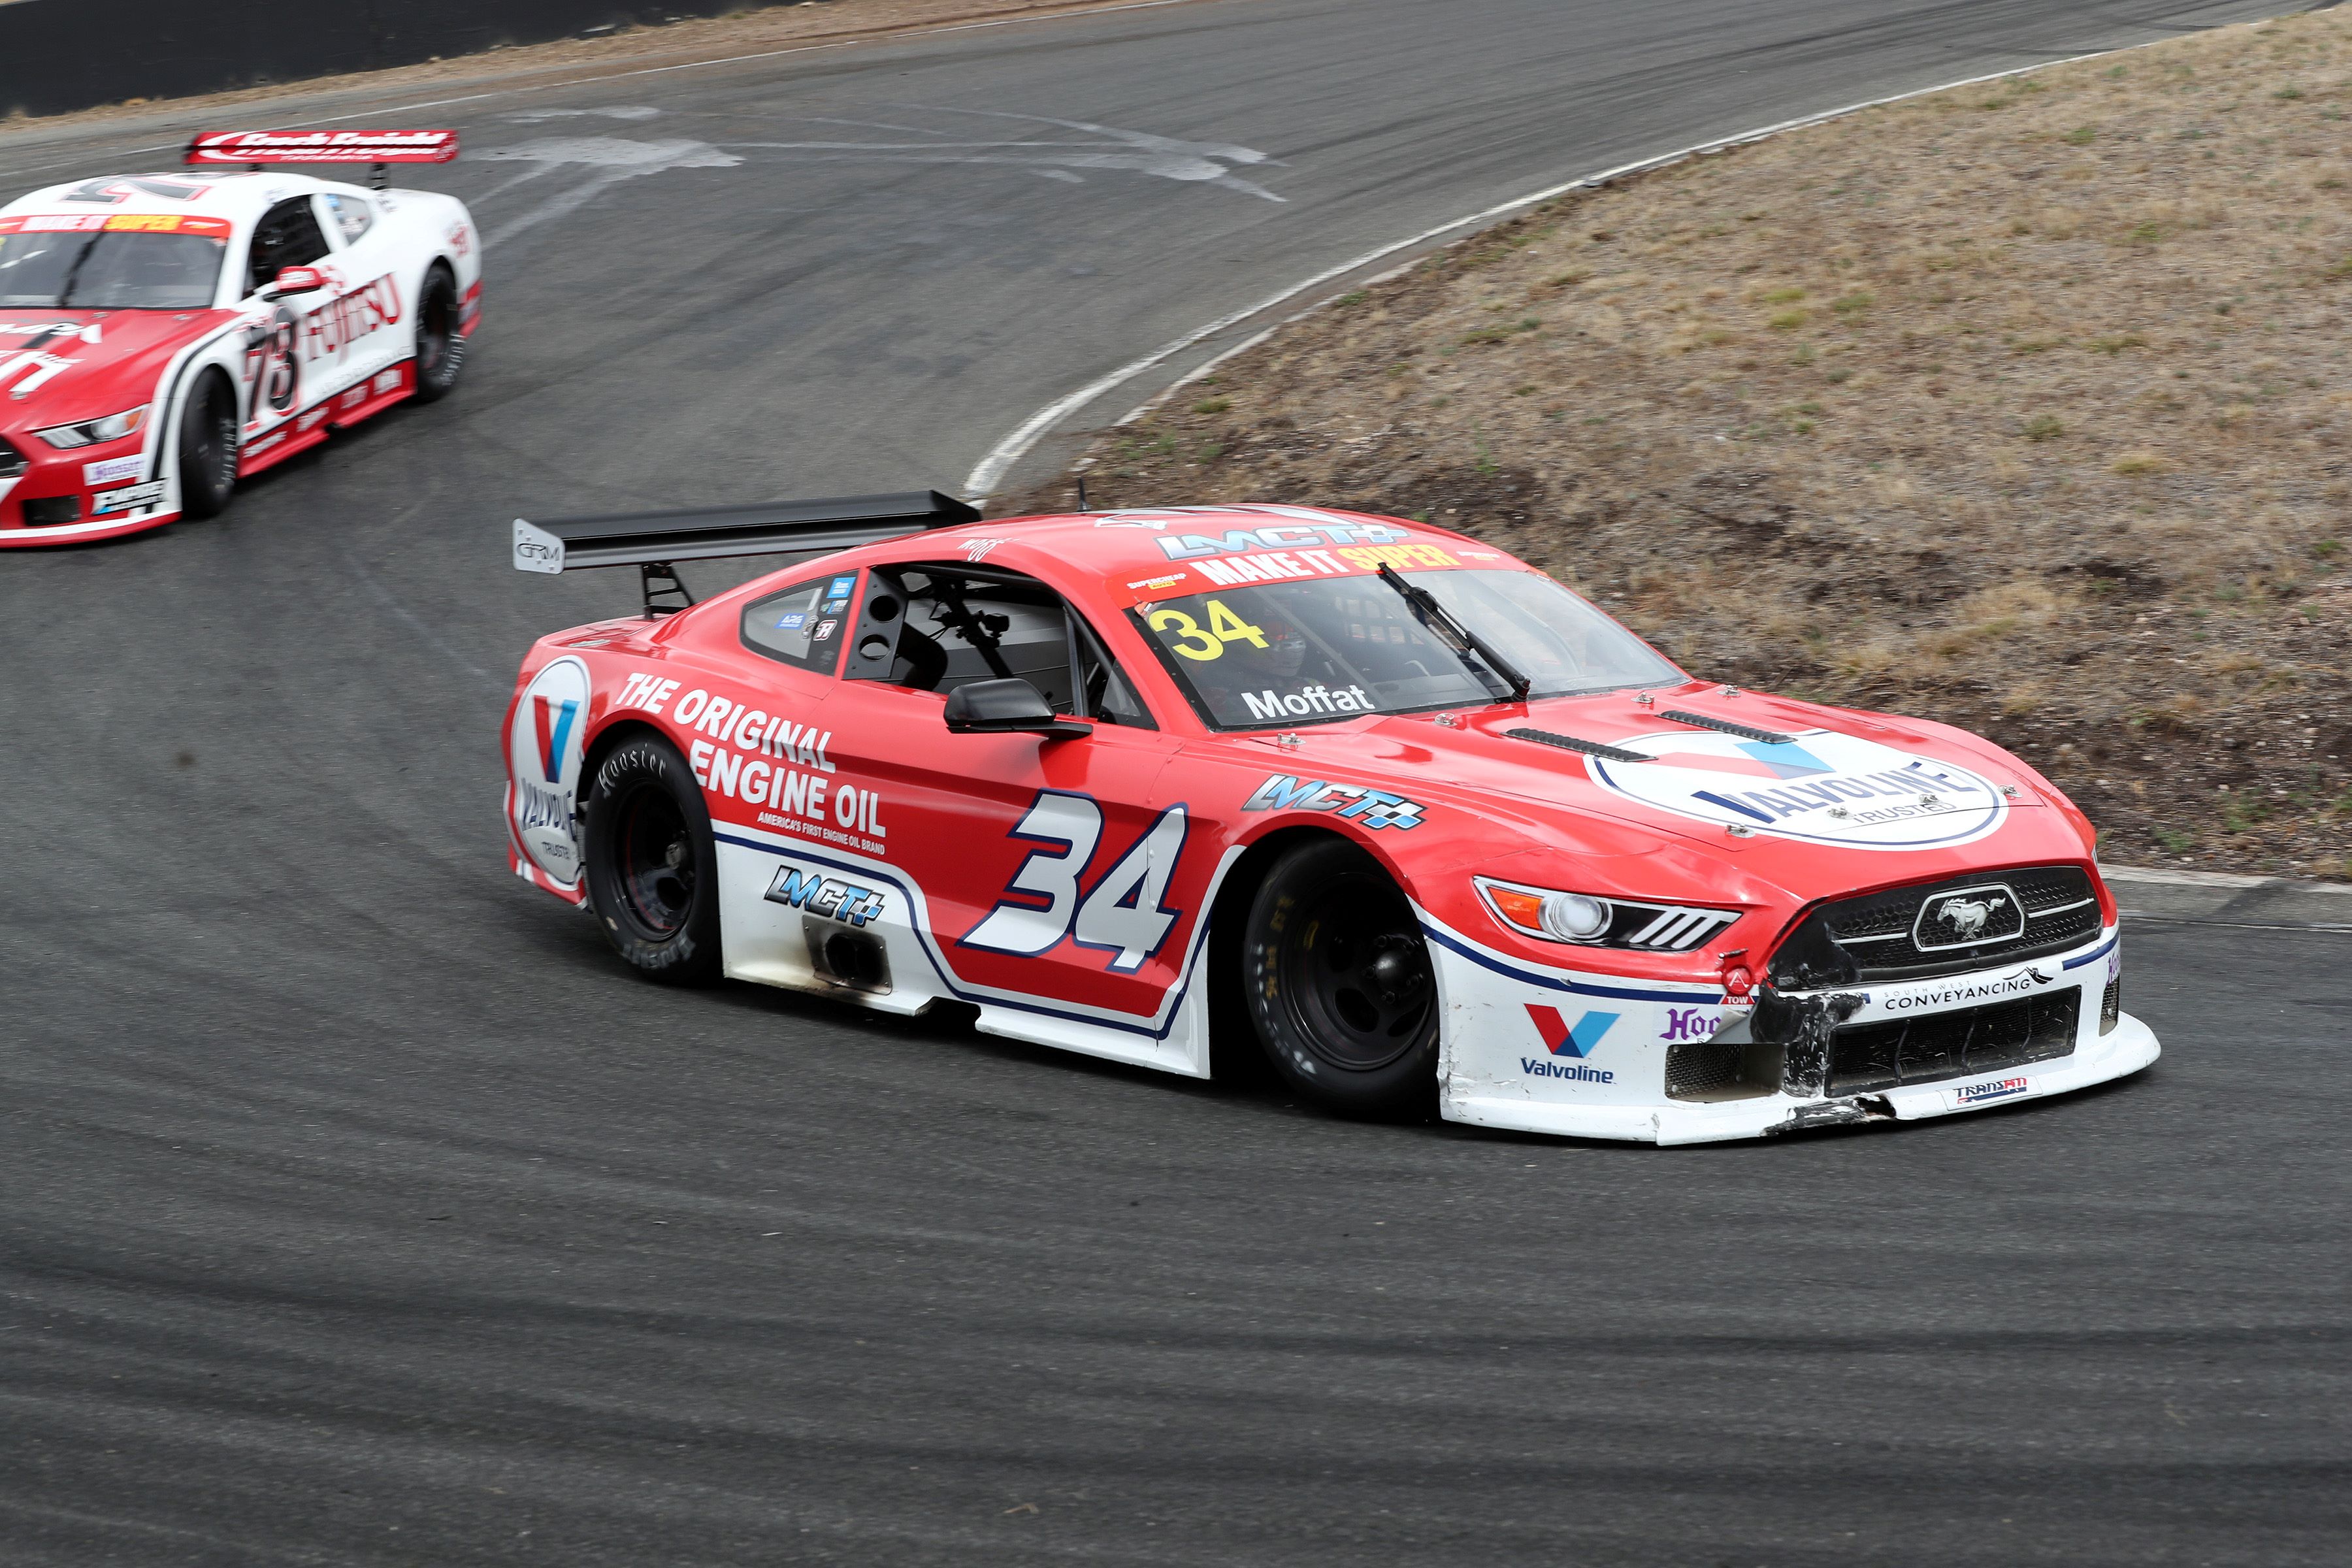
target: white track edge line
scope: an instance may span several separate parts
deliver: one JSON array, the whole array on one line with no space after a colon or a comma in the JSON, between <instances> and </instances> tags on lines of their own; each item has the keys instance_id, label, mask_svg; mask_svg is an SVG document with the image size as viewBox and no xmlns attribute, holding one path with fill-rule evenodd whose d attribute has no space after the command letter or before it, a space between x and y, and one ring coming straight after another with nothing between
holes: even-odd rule
<instances>
[{"instance_id":1,"label":"white track edge line","mask_svg":"<svg viewBox=\"0 0 2352 1568\"><path fill-rule=\"evenodd\" d=\"M1198 343L1329 281L1461 227L1491 224L1520 209L1568 194L1733 146L1742 145L1890 104L1983 83L2060 68L2170 41L2168 37L1985 73L1809 114L1705 142L1567 181L1424 230L1327 269L1174 340L1045 405L992 447L964 480L962 496L983 501L993 485L1064 417ZM1149 403L1119 422L1125 424L1149 409Z\"/></svg>"}]
</instances>

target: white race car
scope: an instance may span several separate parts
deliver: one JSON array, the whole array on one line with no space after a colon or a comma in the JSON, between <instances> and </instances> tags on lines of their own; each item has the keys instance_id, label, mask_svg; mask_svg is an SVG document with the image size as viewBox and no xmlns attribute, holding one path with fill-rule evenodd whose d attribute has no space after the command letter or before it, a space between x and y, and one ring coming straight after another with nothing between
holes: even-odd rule
<instances>
[{"instance_id":1,"label":"white race car","mask_svg":"<svg viewBox=\"0 0 2352 1568\"><path fill-rule=\"evenodd\" d=\"M454 387L481 312L481 242L465 206L450 195L386 188L386 164L453 160L457 136L450 131L208 132L193 140L185 157L194 171L94 179L37 191L0 207L0 547L87 542L218 513L237 479L269 467L402 400L435 401ZM278 164L372 163L373 188L277 171Z\"/></svg>"}]
</instances>

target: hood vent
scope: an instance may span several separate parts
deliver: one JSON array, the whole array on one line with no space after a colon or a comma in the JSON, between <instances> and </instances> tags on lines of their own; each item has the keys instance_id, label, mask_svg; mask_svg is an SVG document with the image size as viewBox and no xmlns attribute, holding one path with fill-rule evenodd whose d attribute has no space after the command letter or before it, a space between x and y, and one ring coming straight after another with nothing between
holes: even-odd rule
<instances>
[{"instance_id":1,"label":"hood vent","mask_svg":"<svg viewBox=\"0 0 2352 1568\"><path fill-rule=\"evenodd\" d=\"M1765 730L1716 718L1681 710L1669 710L1662 712L1660 717L1688 725L1712 730L1768 744L1780 745L1794 744L1794 738L1787 734Z\"/></svg>"},{"instance_id":2,"label":"hood vent","mask_svg":"<svg viewBox=\"0 0 2352 1568\"><path fill-rule=\"evenodd\" d=\"M1655 760L1648 755L1566 735L1531 728L1518 728L1507 731L1507 737L1610 760L1629 763L1647 763Z\"/></svg>"}]
</instances>

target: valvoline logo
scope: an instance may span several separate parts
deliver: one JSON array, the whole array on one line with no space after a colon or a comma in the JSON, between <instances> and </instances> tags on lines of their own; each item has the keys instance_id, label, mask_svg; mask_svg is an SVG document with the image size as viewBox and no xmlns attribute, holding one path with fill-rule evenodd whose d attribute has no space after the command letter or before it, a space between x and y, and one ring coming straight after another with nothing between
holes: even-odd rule
<instances>
[{"instance_id":1,"label":"valvoline logo","mask_svg":"<svg viewBox=\"0 0 2352 1568\"><path fill-rule=\"evenodd\" d=\"M546 779L551 784L562 783L566 742L580 705L576 699L566 699L556 704L547 696L535 694L532 699L539 758Z\"/></svg>"},{"instance_id":2,"label":"valvoline logo","mask_svg":"<svg viewBox=\"0 0 2352 1568\"><path fill-rule=\"evenodd\" d=\"M554 658L532 678L514 709L508 733L509 810L516 847L546 877L565 889L577 886L582 869L578 812L585 714L593 689L588 668L577 657Z\"/></svg>"},{"instance_id":3,"label":"valvoline logo","mask_svg":"<svg viewBox=\"0 0 2352 1568\"><path fill-rule=\"evenodd\" d=\"M1527 1011L1551 1055L1566 1055L1580 1058L1586 1058L1618 1020L1621 1015L1587 1011L1572 1026L1566 1022L1559 1009L1547 1005L1527 1005Z\"/></svg>"},{"instance_id":4,"label":"valvoline logo","mask_svg":"<svg viewBox=\"0 0 2352 1568\"><path fill-rule=\"evenodd\" d=\"M1622 1015L1594 1011L1584 1013L1570 1025L1556 1006L1528 1004L1525 1009L1551 1057L1587 1058L1601 1042ZM1524 1075L1607 1085L1613 1082L1614 1072L1585 1066L1580 1060L1565 1063L1541 1058L1519 1058Z\"/></svg>"}]
</instances>

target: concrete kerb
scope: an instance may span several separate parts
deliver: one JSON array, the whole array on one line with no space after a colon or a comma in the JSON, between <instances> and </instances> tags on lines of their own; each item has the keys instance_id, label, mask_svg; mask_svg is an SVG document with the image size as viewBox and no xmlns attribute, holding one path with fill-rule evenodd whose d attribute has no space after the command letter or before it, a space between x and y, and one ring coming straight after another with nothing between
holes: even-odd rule
<instances>
[{"instance_id":1,"label":"concrete kerb","mask_svg":"<svg viewBox=\"0 0 2352 1568\"><path fill-rule=\"evenodd\" d=\"M2152 868L2102 866L2101 869L2126 919L2267 929L2352 931L2352 883Z\"/></svg>"}]
</instances>

